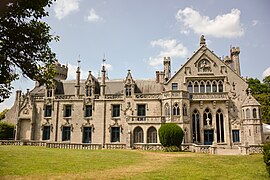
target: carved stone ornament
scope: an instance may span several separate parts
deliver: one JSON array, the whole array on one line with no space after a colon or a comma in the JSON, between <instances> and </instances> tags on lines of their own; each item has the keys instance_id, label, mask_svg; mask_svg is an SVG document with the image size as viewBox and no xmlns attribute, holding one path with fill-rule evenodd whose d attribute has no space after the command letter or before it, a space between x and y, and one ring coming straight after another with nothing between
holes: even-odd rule
<instances>
[{"instance_id":1,"label":"carved stone ornament","mask_svg":"<svg viewBox=\"0 0 270 180\"><path fill-rule=\"evenodd\" d=\"M205 59L201 60L198 64L198 71L201 72L211 72L212 71L210 62L208 60Z\"/></svg>"}]
</instances>

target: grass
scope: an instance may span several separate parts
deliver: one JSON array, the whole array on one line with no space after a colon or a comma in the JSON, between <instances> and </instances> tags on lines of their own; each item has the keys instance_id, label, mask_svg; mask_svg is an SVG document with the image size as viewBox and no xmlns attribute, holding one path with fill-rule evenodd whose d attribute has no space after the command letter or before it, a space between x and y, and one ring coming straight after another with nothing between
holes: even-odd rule
<instances>
[{"instance_id":1,"label":"grass","mask_svg":"<svg viewBox=\"0 0 270 180\"><path fill-rule=\"evenodd\" d=\"M50 178L55 179L269 179L262 159L262 155L238 156L224 156L190 153L170 153L142 151L128 150L83 150L61 149L50 149L43 147L7 146L0 146L0 179L46 179Z\"/></svg>"}]
</instances>

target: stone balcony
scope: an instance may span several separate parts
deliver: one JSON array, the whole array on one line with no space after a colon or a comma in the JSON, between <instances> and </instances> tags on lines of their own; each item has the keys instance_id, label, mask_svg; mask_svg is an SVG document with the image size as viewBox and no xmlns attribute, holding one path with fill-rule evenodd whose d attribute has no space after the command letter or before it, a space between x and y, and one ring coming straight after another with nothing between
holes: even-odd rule
<instances>
[{"instance_id":1,"label":"stone balcony","mask_svg":"<svg viewBox=\"0 0 270 180\"><path fill-rule=\"evenodd\" d=\"M220 93L220 92L218 93L190 93L190 96L189 97L191 101L202 101L200 100L207 101L227 101L229 99L228 94L227 92Z\"/></svg>"},{"instance_id":2,"label":"stone balcony","mask_svg":"<svg viewBox=\"0 0 270 180\"><path fill-rule=\"evenodd\" d=\"M130 124L154 124L152 123L156 124L160 124L165 122L165 117L163 116L128 116L127 118L127 122Z\"/></svg>"},{"instance_id":3,"label":"stone balcony","mask_svg":"<svg viewBox=\"0 0 270 180\"><path fill-rule=\"evenodd\" d=\"M163 93L163 97L164 99L171 98L187 98L187 99L189 98L188 93L189 92L184 91L175 90L171 91L167 91Z\"/></svg>"}]
</instances>

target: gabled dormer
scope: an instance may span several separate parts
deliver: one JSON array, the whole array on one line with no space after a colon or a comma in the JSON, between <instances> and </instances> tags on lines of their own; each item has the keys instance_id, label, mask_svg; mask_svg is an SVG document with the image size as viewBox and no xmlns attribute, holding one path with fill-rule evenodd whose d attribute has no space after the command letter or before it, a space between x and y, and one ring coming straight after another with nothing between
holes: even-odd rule
<instances>
[{"instance_id":1,"label":"gabled dormer","mask_svg":"<svg viewBox=\"0 0 270 180\"><path fill-rule=\"evenodd\" d=\"M124 88L125 96L127 97L131 97L133 94L134 96L135 82L132 77L130 70L129 69L125 80L124 81Z\"/></svg>"},{"instance_id":2,"label":"gabled dormer","mask_svg":"<svg viewBox=\"0 0 270 180\"><path fill-rule=\"evenodd\" d=\"M89 74L86 81L85 82L85 96L88 97L92 97L96 94L99 94L99 83L97 79L91 74L91 71L89 71Z\"/></svg>"}]
</instances>

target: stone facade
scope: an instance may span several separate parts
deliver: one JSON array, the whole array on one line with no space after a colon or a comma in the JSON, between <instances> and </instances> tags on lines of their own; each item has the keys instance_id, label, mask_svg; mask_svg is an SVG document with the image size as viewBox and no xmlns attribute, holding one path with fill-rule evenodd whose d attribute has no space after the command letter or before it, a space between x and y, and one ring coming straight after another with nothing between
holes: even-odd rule
<instances>
[{"instance_id":1,"label":"stone facade","mask_svg":"<svg viewBox=\"0 0 270 180\"><path fill-rule=\"evenodd\" d=\"M239 48L231 48L230 55L222 60L207 48L203 35L200 41L200 47L176 73L171 76L170 57L164 57L164 71L156 71L156 78L151 80L137 80L133 78L129 69L125 78L121 80L109 80L106 76L106 68L102 65L101 77L97 78L92 75L90 70L87 80L80 80L80 70L78 66L76 80L66 80L68 68L57 63L56 67L58 71L55 81L55 86L51 88L37 84L34 89L23 94L17 90L15 104L7 114L6 119L16 124L16 140L35 140L57 142L86 143L100 144L104 147L108 144L125 144L127 148L142 144L159 144L158 130L162 123L177 123L185 132L184 143L192 143L206 145L214 144L220 147L228 148L241 145L262 143L262 127L260 105L247 90L248 86L246 82L240 75Z\"/></svg>"}]
</instances>

